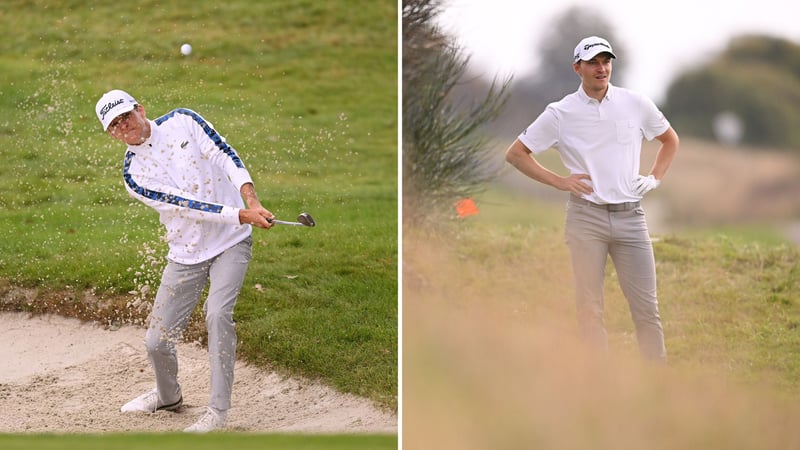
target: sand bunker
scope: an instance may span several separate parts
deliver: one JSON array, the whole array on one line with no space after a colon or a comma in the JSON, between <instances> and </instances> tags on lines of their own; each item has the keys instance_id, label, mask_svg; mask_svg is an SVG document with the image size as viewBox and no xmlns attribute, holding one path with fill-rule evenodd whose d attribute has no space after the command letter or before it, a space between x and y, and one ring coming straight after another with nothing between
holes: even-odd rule
<instances>
[{"instance_id":1,"label":"sand bunker","mask_svg":"<svg viewBox=\"0 0 800 450\"><path fill-rule=\"evenodd\" d=\"M155 414L124 414L118 411L121 405L154 386L153 375L144 350L144 328L128 326L112 331L96 325L58 316L32 316L22 313L1 313L0 339L6 345L0 346L0 410L5 411L0 417L0 432L148 432L179 431L195 421L208 401L209 372L206 350L198 345L183 343L179 345L179 380L183 386L184 406L176 412L159 412ZM339 392L318 383L298 378L289 378L237 361L233 394L233 407L229 412L226 430L252 432L366 432L397 433L397 415L374 406L369 400Z\"/></svg>"}]
</instances>

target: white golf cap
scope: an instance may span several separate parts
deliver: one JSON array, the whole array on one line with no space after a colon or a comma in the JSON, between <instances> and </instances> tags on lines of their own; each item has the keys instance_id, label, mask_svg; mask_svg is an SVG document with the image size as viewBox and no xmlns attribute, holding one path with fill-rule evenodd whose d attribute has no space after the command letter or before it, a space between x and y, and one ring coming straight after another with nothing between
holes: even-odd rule
<instances>
[{"instance_id":1,"label":"white golf cap","mask_svg":"<svg viewBox=\"0 0 800 450\"><path fill-rule=\"evenodd\" d=\"M136 100L127 93L121 90L111 90L102 96L96 105L96 114L103 126L104 131L108 129L109 124L119 115L133 110L137 104Z\"/></svg>"},{"instance_id":2,"label":"white golf cap","mask_svg":"<svg viewBox=\"0 0 800 450\"><path fill-rule=\"evenodd\" d=\"M594 36L593 36L582 39L575 49L573 62L576 63L581 60L587 61L590 60L600 53L606 52L610 54L612 58L616 58L608 41L600 37Z\"/></svg>"}]
</instances>

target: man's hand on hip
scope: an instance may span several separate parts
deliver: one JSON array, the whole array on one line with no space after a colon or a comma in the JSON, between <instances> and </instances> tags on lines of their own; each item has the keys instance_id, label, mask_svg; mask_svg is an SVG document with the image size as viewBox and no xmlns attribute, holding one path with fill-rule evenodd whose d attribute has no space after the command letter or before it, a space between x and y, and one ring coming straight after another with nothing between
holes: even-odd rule
<instances>
[{"instance_id":1,"label":"man's hand on hip","mask_svg":"<svg viewBox=\"0 0 800 450\"><path fill-rule=\"evenodd\" d=\"M660 180L656 179L653 175L644 176L639 174L633 181L633 190L636 195L640 196L644 196L648 192L656 188L660 185Z\"/></svg>"},{"instance_id":2,"label":"man's hand on hip","mask_svg":"<svg viewBox=\"0 0 800 450\"><path fill-rule=\"evenodd\" d=\"M570 192L578 196L585 194L590 194L593 192L593 188L588 184L583 181L586 180L591 181L589 174L573 174L566 177L558 177L554 186L558 189Z\"/></svg>"}]
</instances>

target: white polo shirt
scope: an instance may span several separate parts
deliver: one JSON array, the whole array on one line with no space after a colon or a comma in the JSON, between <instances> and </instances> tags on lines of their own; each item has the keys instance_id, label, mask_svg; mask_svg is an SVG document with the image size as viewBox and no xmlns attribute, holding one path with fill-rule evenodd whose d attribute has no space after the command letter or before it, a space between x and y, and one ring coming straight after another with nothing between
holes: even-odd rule
<instances>
[{"instance_id":1,"label":"white polo shirt","mask_svg":"<svg viewBox=\"0 0 800 450\"><path fill-rule=\"evenodd\" d=\"M598 204L633 202L642 199L633 192L632 182L639 173L642 138L651 140L669 130L670 124L661 112L649 98L629 90L610 85L602 103L589 97L580 85L577 91L550 105L518 138L534 155L554 147L560 154L561 160L571 174L588 174L592 179L584 181L593 187L594 192L582 197Z\"/></svg>"}]
</instances>

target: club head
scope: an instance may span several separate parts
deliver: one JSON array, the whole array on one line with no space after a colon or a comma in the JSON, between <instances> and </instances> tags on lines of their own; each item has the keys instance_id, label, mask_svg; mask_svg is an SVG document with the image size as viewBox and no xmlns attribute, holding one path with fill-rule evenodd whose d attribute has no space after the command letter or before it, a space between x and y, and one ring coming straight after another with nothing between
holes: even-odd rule
<instances>
[{"instance_id":1,"label":"club head","mask_svg":"<svg viewBox=\"0 0 800 450\"><path fill-rule=\"evenodd\" d=\"M298 215L297 221L305 226L311 227L315 227L315 222L311 215L307 213L302 213Z\"/></svg>"}]
</instances>

